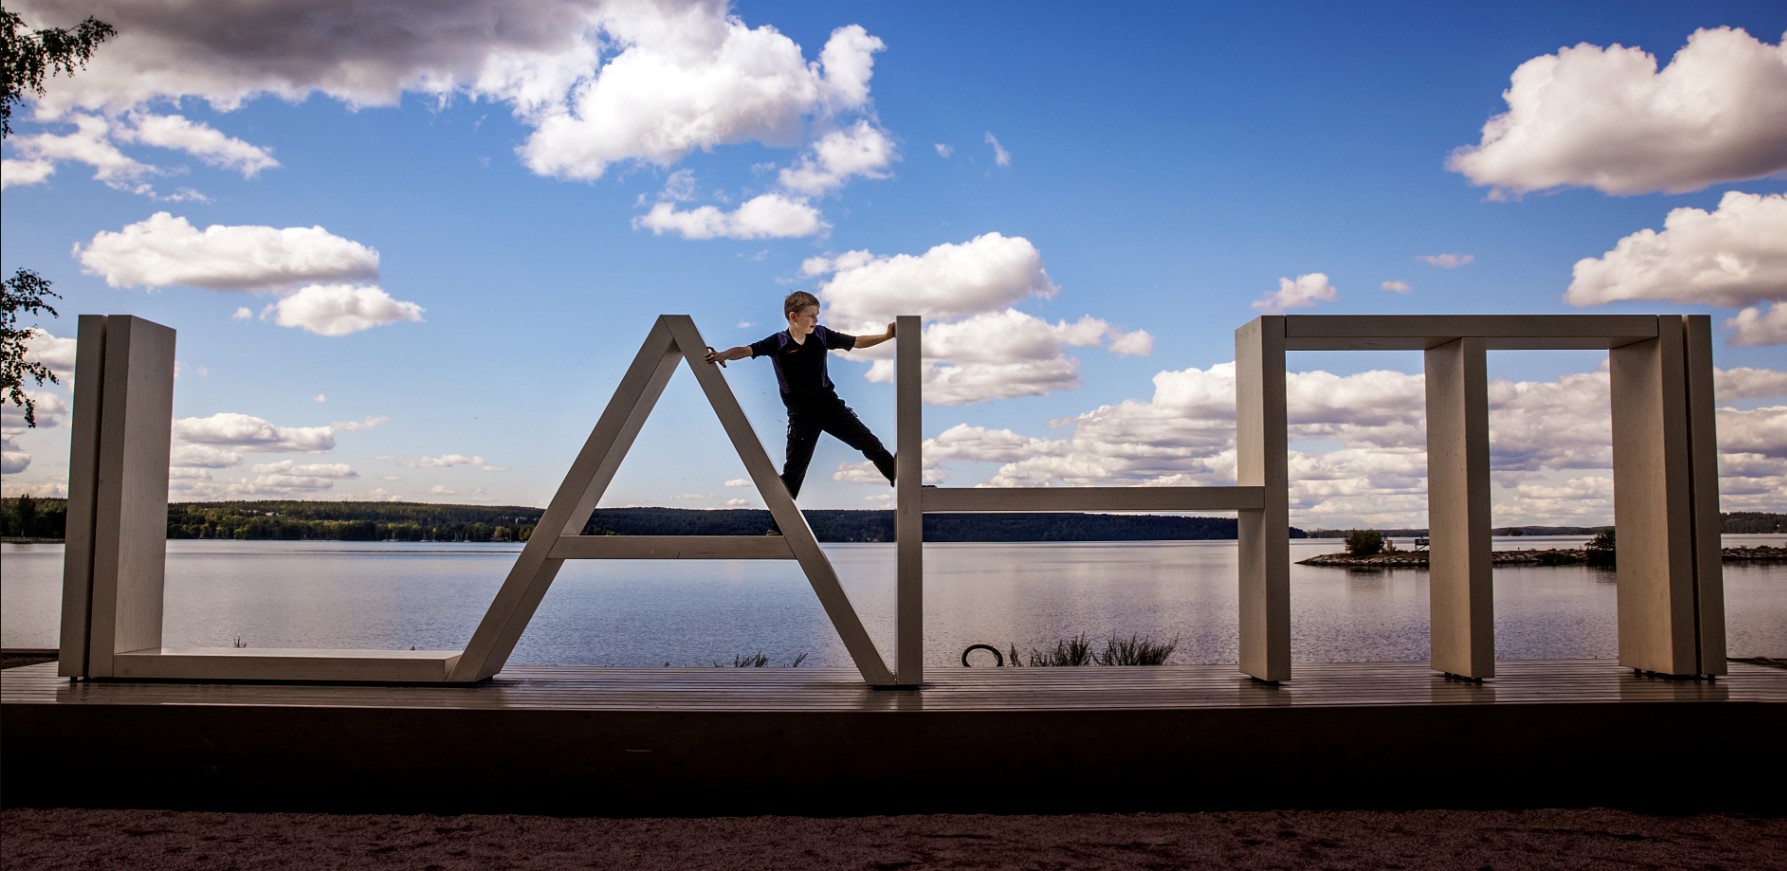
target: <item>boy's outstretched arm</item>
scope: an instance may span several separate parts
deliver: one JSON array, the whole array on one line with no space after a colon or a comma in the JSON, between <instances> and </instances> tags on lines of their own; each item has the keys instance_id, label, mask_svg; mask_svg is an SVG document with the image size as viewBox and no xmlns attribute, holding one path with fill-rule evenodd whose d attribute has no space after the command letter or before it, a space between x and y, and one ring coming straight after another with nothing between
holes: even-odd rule
<instances>
[{"instance_id":1,"label":"boy's outstretched arm","mask_svg":"<svg viewBox=\"0 0 1787 871\"><path fill-rule=\"evenodd\" d=\"M727 361L749 358L752 352L748 346L736 346L722 351L716 351L709 347L704 357L705 363L718 363L723 369Z\"/></svg>"},{"instance_id":2,"label":"boy's outstretched arm","mask_svg":"<svg viewBox=\"0 0 1787 871\"><path fill-rule=\"evenodd\" d=\"M887 323L885 332L880 335L862 335L857 337L854 349L866 349L895 338L895 323Z\"/></svg>"}]
</instances>

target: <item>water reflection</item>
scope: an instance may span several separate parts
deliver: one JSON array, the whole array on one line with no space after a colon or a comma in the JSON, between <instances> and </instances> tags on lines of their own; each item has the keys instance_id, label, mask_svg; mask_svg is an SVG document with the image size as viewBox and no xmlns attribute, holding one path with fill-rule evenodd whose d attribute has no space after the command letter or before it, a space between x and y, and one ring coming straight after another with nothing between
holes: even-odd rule
<instances>
[{"instance_id":1,"label":"water reflection","mask_svg":"<svg viewBox=\"0 0 1787 871\"><path fill-rule=\"evenodd\" d=\"M297 647L458 649L465 645L519 552L519 545L376 544L170 541L164 639L169 646ZM1084 631L1097 642L1113 634L1177 642L1173 663L1235 662L1238 657L1236 555L1234 542L939 544L926 547L926 661L931 668L958 668L961 650L974 643L1042 650ZM849 667L850 661L805 578L794 563L766 561L573 561L566 564L511 658L515 664L708 665L758 651L780 666L805 653L805 666ZM1292 659L1303 662L1426 661L1428 654L1428 574L1414 570L1366 572L1292 566ZM1602 569L1510 566L1495 571L1495 633L1500 659L1617 658L1614 573ZM60 545L5 545L0 630L8 647L53 647L57 637L62 551ZM1727 637L1732 655L1787 655L1787 566L1726 565ZM895 572L893 547L886 545L827 545L842 584L883 656L893 655ZM1296 541L1292 560L1339 549L1338 541ZM1549 547L1579 544L1531 539L1498 540L1497 546Z\"/></svg>"}]
</instances>

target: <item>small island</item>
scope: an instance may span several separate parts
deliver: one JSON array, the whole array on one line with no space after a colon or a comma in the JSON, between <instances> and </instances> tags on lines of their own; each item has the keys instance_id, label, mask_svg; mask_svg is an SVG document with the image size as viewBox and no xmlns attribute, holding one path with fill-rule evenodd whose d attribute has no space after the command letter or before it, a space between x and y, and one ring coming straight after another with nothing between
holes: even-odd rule
<instances>
[{"instance_id":1,"label":"small island","mask_svg":"<svg viewBox=\"0 0 1787 871\"><path fill-rule=\"evenodd\" d=\"M1345 552L1326 554L1298 561L1298 564L1361 569L1428 569L1430 551L1422 548L1381 552L1366 555L1353 555ZM1611 559L1604 560L1591 548L1560 549L1504 550L1492 551L1491 565L1579 566L1584 565L1613 568ZM1787 547L1759 545L1752 547L1728 547L1722 549L1722 561L1728 563L1787 563Z\"/></svg>"}]
</instances>

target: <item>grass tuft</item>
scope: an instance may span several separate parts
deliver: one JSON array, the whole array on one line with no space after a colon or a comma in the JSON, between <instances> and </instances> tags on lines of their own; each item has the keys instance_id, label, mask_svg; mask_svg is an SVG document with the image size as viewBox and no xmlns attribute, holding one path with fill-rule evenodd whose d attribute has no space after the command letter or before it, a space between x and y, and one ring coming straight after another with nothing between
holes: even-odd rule
<instances>
[{"instance_id":1,"label":"grass tuft","mask_svg":"<svg viewBox=\"0 0 1787 871\"><path fill-rule=\"evenodd\" d=\"M760 668L769 665L769 657L760 651L752 653L736 655L730 667L741 668ZM809 654L804 652L792 659L786 667L793 668L799 667ZM723 662L714 662L713 667L728 667Z\"/></svg>"},{"instance_id":2,"label":"grass tuft","mask_svg":"<svg viewBox=\"0 0 1787 871\"><path fill-rule=\"evenodd\" d=\"M1027 659L1014 644L1009 645L1008 663L1013 666L1053 667L1098 665L1104 666L1160 665L1165 663L1177 646L1178 638L1163 642L1154 642L1151 637L1139 637L1133 634L1127 639L1118 639L1114 633L1107 639L1102 652L1094 651L1086 633L1082 632L1072 638L1060 640L1052 651L1031 650Z\"/></svg>"}]
</instances>

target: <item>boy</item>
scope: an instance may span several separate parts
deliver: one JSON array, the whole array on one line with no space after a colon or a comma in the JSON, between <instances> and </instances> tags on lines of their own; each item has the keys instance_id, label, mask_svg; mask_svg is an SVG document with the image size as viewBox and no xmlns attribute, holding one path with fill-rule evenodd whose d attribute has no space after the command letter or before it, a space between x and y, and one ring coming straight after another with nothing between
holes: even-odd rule
<instances>
[{"instance_id":1,"label":"boy","mask_svg":"<svg viewBox=\"0 0 1787 871\"><path fill-rule=\"evenodd\" d=\"M895 477L894 457L836 393L826 367L827 351L869 348L894 338L895 324L889 323L883 335L852 336L818 325L819 301L810 293L800 290L787 296L783 304L788 329L747 346L739 346L718 352L708 349L704 360L724 366L727 361L767 356L772 359L788 417L786 459L781 477L792 499L797 497L821 432L828 432L864 454L892 484ZM780 534L773 524L769 534Z\"/></svg>"}]
</instances>

